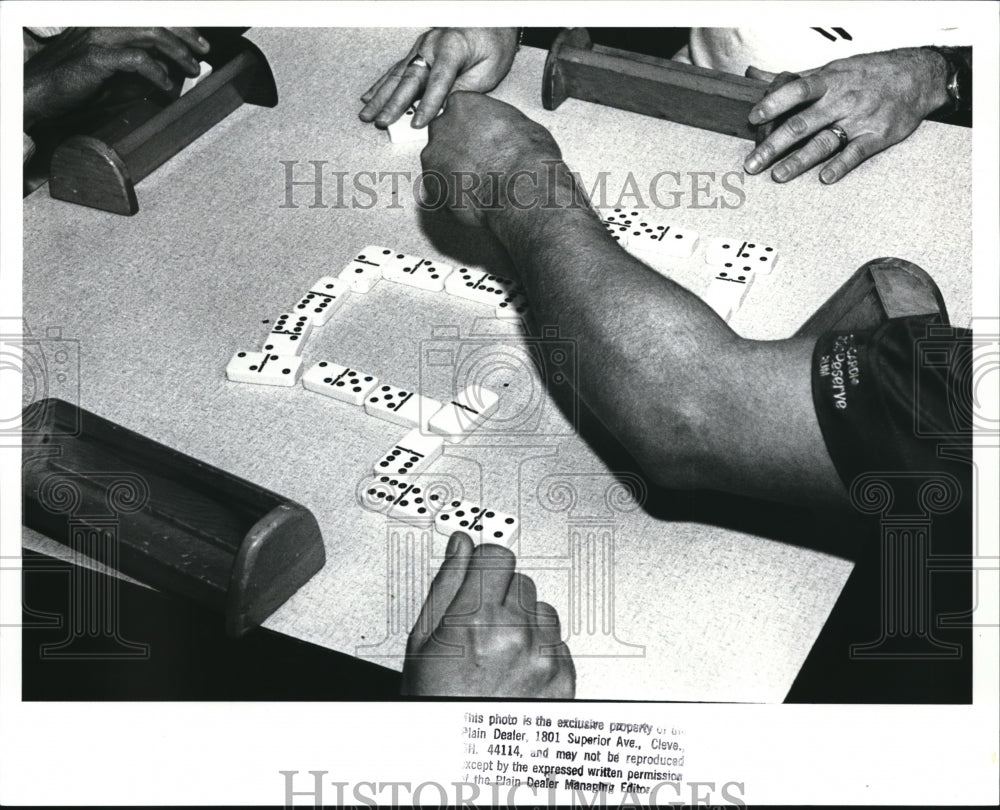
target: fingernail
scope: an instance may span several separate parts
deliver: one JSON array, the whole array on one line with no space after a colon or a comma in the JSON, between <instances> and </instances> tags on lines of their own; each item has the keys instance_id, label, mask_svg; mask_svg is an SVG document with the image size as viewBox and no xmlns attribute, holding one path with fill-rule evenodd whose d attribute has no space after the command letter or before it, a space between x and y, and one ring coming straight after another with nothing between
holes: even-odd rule
<instances>
[{"instance_id":1,"label":"fingernail","mask_svg":"<svg viewBox=\"0 0 1000 810\"><path fill-rule=\"evenodd\" d=\"M761 167L761 162L758 156L754 155L751 155L746 162L745 165L746 170L752 173L758 172Z\"/></svg>"},{"instance_id":2,"label":"fingernail","mask_svg":"<svg viewBox=\"0 0 1000 810\"><path fill-rule=\"evenodd\" d=\"M453 533L450 538L446 548L446 556L453 556L457 551L459 543L457 533Z\"/></svg>"},{"instance_id":3,"label":"fingernail","mask_svg":"<svg viewBox=\"0 0 1000 810\"><path fill-rule=\"evenodd\" d=\"M820 173L819 177L820 181L826 184L833 183L836 179L836 173L833 169L826 168Z\"/></svg>"},{"instance_id":4,"label":"fingernail","mask_svg":"<svg viewBox=\"0 0 1000 810\"><path fill-rule=\"evenodd\" d=\"M778 181L782 181L786 179L790 173L790 170L785 166L778 166L773 172L773 178Z\"/></svg>"},{"instance_id":5,"label":"fingernail","mask_svg":"<svg viewBox=\"0 0 1000 810\"><path fill-rule=\"evenodd\" d=\"M203 37L199 36L197 40L200 46L207 49L209 45L208 41Z\"/></svg>"},{"instance_id":6,"label":"fingernail","mask_svg":"<svg viewBox=\"0 0 1000 810\"><path fill-rule=\"evenodd\" d=\"M763 120L763 115L760 111L756 110L751 110L748 117L750 122L756 124Z\"/></svg>"}]
</instances>

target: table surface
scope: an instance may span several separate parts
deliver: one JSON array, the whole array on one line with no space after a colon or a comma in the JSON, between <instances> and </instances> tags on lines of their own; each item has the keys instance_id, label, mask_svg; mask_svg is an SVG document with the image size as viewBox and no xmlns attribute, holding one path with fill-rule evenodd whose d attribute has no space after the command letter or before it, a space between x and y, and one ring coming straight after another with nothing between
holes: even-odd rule
<instances>
[{"instance_id":1,"label":"table surface","mask_svg":"<svg viewBox=\"0 0 1000 810\"><path fill-rule=\"evenodd\" d=\"M277 109L244 106L138 185L139 214L126 218L53 200L44 187L24 201L24 318L35 335L54 327L80 347L79 402L94 412L304 504L317 516L326 544L327 565L265 623L270 629L400 669L405 637L443 552L445 537L391 522L358 506L355 491L373 462L403 434L402 429L301 388L275 389L226 382L224 368L235 350L258 348L272 319L322 275L335 274L365 244L382 244L456 264L477 264L502 273L507 258L493 240L416 206L405 182L395 204L386 192L370 207L335 207L335 172L419 172L419 146L396 146L357 119L360 93L411 43L416 32L403 29L259 29L248 33L270 59L281 97ZM482 307L445 296L383 283L366 296L354 295L305 348L305 362L330 359L441 399L452 394L453 379L426 362L435 347L449 347L502 388L502 418L538 415L517 437L484 436L451 450L433 469L433 475L471 498L520 515L519 566L536 580L540 597L556 606L576 661L579 697L608 699L782 701L850 573L852 563L817 549L818 528L799 512L718 495L656 492L576 429L568 412L555 406L525 359L533 344L516 325L483 319ZM690 193L668 217L702 236L693 258L672 263L671 276L698 293L706 287L702 247L712 236L747 236L779 247L779 264L753 288L731 325L746 336L765 339L787 336L864 261L891 254L919 263L939 281L954 323L966 325L971 317L971 136L968 130L925 123L902 145L875 158L834 187L821 187L814 172L782 187L763 177L746 177L740 207L692 207ZM634 178L642 194L656 172L723 174L740 170L748 142L571 99L550 113L540 107L543 52L524 48L496 94L550 129L589 189L604 171L611 199ZM312 188L295 188L296 209L285 207L284 159L297 161L296 178L308 177L306 161L327 161L326 208L310 207ZM59 554L58 545L27 531L26 545ZM25 386L28 401L46 392Z\"/></svg>"}]
</instances>

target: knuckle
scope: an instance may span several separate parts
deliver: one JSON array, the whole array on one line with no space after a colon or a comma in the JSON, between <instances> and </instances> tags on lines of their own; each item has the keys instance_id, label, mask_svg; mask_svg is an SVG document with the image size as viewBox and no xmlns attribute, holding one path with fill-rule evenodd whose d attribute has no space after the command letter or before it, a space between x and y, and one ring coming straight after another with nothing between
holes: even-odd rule
<instances>
[{"instance_id":1,"label":"knuckle","mask_svg":"<svg viewBox=\"0 0 1000 810\"><path fill-rule=\"evenodd\" d=\"M805 135L809 128L809 122L801 115L797 114L792 116L787 120L786 125L788 129L793 135L798 136Z\"/></svg>"},{"instance_id":2,"label":"knuckle","mask_svg":"<svg viewBox=\"0 0 1000 810\"><path fill-rule=\"evenodd\" d=\"M774 159L776 151L772 142L771 144L770 139L757 146L756 151L758 159L763 163L766 164Z\"/></svg>"},{"instance_id":3,"label":"knuckle","mask_svg":"<svg viewBox=\"0 0 1000 810\"><path fill-rule=\"evenodd\" d=\"M796 89L799 101L801 102L813 97L822 95L825 91L825 83L821 76L814 74L803 77L797 85Z\"/></svg>"}]
</instances>

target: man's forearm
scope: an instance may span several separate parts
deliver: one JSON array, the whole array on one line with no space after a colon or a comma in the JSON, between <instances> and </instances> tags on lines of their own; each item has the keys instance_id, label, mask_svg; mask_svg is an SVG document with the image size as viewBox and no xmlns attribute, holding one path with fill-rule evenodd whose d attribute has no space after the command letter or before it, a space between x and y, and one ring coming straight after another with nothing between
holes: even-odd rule
<instances>
[{"instance_id":1,"label":"man's forearm","mask_svg":"<svg viewBox=\"0 0 1000 810\"><path fill-rule=\"evenodd\" d=\"M608 235L593 211L570 205L572 180L564 165L559 165L559 205L518 210L511 205L487 215L487 224L507 249L527 291L536 324L558 326L561 336L575 340L580 371L576 387L586 404L660 483L681 487L708 484L701 460L712 439L698 431L713 404L707 368L739 339L698 297L626 254Z\"/></svg>"}]
</instances>

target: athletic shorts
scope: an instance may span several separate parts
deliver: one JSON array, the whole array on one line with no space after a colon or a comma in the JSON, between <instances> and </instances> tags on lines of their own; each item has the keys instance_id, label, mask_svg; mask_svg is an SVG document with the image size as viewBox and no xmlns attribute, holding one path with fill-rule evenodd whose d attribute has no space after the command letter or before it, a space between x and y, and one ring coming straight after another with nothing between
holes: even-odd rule
<instances>
[{"instance_id":1,"label":"athletic shorts","mask_svg":"<svg viewBox=\"0 0 1000 810\"><path fill-rule=\"evenodd\" d=\"M938 314L894 318L870 331L835 330L820 337L813 352L812 389L815 409L829 454L847 489L862 473L933 473L945 471L968 478L971 459L972 394L972 332L943 324ZM967 485L963 496L970 494Z\"/></svg>"}]
</instances>

